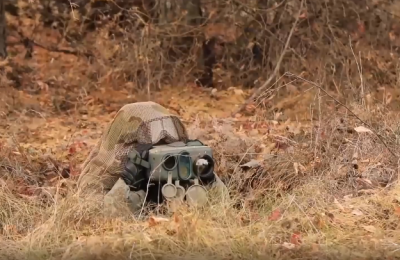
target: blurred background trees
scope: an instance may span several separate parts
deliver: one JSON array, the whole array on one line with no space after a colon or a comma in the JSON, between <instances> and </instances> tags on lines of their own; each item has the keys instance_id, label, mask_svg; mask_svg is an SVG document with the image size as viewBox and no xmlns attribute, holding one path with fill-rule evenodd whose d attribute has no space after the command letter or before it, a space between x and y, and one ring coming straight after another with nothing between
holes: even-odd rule
<instances>
[{"instance_id":1,"label":"blurred background trees","mask_svg":"<svg viewBox=\"0 0 400 260\"><path fill-rule=\"evenodd\" d=\"M4 6L7 16L10 46L24 45L24 49L8 50L12 57L23 55L25 59L30 59L33 50L40 48L53 52L72 54L88 60L96 69L86 71L92 81L111 76L110 87L120 88L123 82L125 89L159 89L165 84L177 86L190 83L209 87L222 88L234 86L257 88L267 79L274 69L300 7L300 0L175 0L126 0L104 1L74 0L68 1L46 0L5 0ZM399 80L398 65L400 25L400 4L377 0L348 1L344 0L308 0L303 10L280 69L277 79L287 71L316 79L325 87L344 97L359 97L361 80L358 71L357 63L362 64L366 79L363 86L365 93L376 91L376 86L395 86ZM1 39L4 29L0 29L0 55L6 56ZM273 87L278 89L289 82L284 78ZM53 79L41 79L47 84L57 86ZM32 71L32 66L20 63L27 68L18 71ZM15 82L10 73L8 79ZM68 84L75 84L72 78Z\"/></svg>"},{"instance_id":2,"label":"blurred background trees","mask_svg":"<svg viewBox=\"0 0 400 260\"><path fill-rule=\"evenodd\" d=\"M4 59L5 58L7 57L7 48L6 37L7 39L6 30L7 30L6 25L5 10L5 6L4 1L0 1L0 57Z\"/></svg>"}]
</instances>

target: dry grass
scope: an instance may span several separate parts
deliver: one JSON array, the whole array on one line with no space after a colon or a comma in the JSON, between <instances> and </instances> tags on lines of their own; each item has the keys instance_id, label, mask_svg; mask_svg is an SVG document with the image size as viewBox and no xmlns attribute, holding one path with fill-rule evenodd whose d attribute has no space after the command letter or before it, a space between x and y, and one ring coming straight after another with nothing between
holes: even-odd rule
<instances>
[{"instance_id":1,"label":"dry grass","mask_svg":"<svg viewBox=\"0 0 400 260\"><path fill-rule=\"evenodd\" d=\"M22 59L26 48L17 45L11 48L12 65L4 65L6 71L11 70L24 76L12 82L2 74L2 90L0 118L0 257L20 259L231 259L315 259L395 259L400 257L399 230L400 207L399 162L373 134L353 131L361 123L320 91L307 84L282 78L257 100L258 109L245 108L251 112L235 118L224 118L247 98L247 91L214 90L212 95L191 86L172 88L165 86L165 82L181 85L196 78L194 71L198 53L194 45L177 61L165 54L159 42L178 25L155 29L146 27L111 37L109 31L121 34L111 21L96 32L89 33L74 46L94 53L93 60L34 47L33 59ZM182 208L173 216L160 216L153 211L140 220L128 214L121 218L109 219L103 216L100 200L95 197L83 200L77 196L74 185L78 167L110 118L125 103L145 100L150 91L152 99L171 109L185 119L192 135L205 141L215 149L217 172L228 185L232 196L231 202L212 198L208 206L200 210ZM382 136L391 151L400 156L399 142L400 130L399 115L389 111L399 109L397 56L393 49L399 46L393 17L377 8L361 8L359 3L341 0L336 9L321 1L307 1L307 11L303 15L278 75L290 71L317 81L339 99ZM275 9L269 9L263 13L248 6L237 6L232 1L221 1L217 11L235 20L240 9L251 13L237 20L250 28L257 37L238 37L222 25L216 25L221 14L210 19L208 29L230 33L227 38L240 38L243 42L228 39L218 62L226 65L215 69L215 81L221 80L217 86L260 85L273 69L295 17L297 2L289 1ZM21 15L8 23L52 47L68 45L60 32L43 26L33 19ZM246 48L255 42L263 46L262 61L254 65ZM253 24L251 15L273 17L277 20ZM70 167L71 179L58 176L66 163ZM80 150L71 146L85 142L89 146ZM72 21L64 34L77 27ZM343 10L360 10L348 16ZM174 39L166 43L175 50ZM32 72L17 72L27 66ZM242 165L247 163L257 167L249 169ZM141 38L140 43L132 42L132 38ZM353 42L350 49L348 42L349 34ZM373 22L377 15L383 21ZM211 120L203 115L216 115Z\"/></svg>"},{"instance_id":2,"label":"dry grass","mask_svg":"<svg viewBox=\"0 0 400 260\"><path fill-rule=\"evenodd\" d=\"M2 234L2 245L1 254L20 259L112 259L198 259L206 257L220 259L263 259L267 257L281 259L305 258L378 259L398 256L400 186L395 179L398 173L398 164L372 134L341 131L335 122L342 122L342 128L351 129L359 125L354 119L336 114L335 119L330 117L315 123L316 129L310 124L293 133L280 129L295 127L296 123L270 127L268 137L254 136L231 128L227 123L203 122L190 129L191 133L207 141L216 149L220 176L229 182L229 188L232 193L232 201L211 200L208 206L200 210L182 208L172 216L158 216L153 213L139 220L128 214L121 218L109 219L103 217L99 200L83 200L74 194L73 180L63 179L56 184L57 190L48 196L49 188L44 187L37 197L22 197L10 187L16 187L15 181L6 178L0 194ZM377 113L379 117L359 107L358 112L365 119L380 126L379 130L388 141L397 135L397 115ZM29 169L30 165L9 154L2 157L3 173L24 175L23 169ZM260 160L260 152L264 157L260 168L249 171L239 166L253 159ZM276 145L278 139L293 140L277 150ZM268 151L259 151L261 143L276 146ZM378 185L375 179L387 181L386 185ZM396 145L392 144L390 148L397 153ZM6 155L7 148L3 148L2 154Z\"/></svg>"}]
</instances>

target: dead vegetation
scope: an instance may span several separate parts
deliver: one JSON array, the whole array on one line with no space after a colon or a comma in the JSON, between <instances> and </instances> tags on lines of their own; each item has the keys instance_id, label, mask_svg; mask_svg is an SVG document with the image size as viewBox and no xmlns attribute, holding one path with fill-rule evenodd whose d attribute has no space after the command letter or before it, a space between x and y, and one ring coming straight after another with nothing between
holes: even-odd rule
<instances>
[{"instance_id":1,"label":"dead vegetation","mask_svg":"<svg viewBox=\"0 0 400 260\"><path fill-rule=\"evenodd\" d=\"M304 1L304 8L300 9L300 1L289 0L264 4L253 1L203 1L201 19L179 9L160 18L150 6L145 6L139 1L83 1L62 5L55 1L49 1L51 8L47 8L43 1L18 1L18 7L7 2L8 42L8 59L1 62L0 131L0 256L18 259L87 259L178 258L263 259L267 256L279 259L303 258L308 259L396 259L399 255L400 187L398 183L399 136L398 39L399 4L380 1ZM140 220L128 215L124 218L108 219L102 216L99 201L83 202L75 195L75 180L79 173L79 166L115 113L124 103L153 99L182 117L192 136L203 140L215 149L218 173L230 188L231 201L211 201L207 208L197 211L182 208L172 216L163 216L151 211ZM275 70L276 75L260 94L250 101L238 115L230 115L252 95L250 88L259 88ZM298 20L279 69L276 68L294 21ZM287 76L287 71L318 83L317 88L306 81ZM213 88L199 88L199 83Z\"/></svg>"},{"instance_id":2,"label":"dead vegetation","mask_svg":"<svg viewBox=\"0 0 400 260\"><path fill-rule=\"evenodd\" d=\"M202 120L202 126L189 127L191 134L204 140L215 148L219 172L230 188L232 201L211 201L208 207L198 211L183 208L173 216L161 216L153 212L138 221L128 214L125 218L109 219L102 217L100 204L94 200L85 203L74 196L74 180L55 176L40 187L33 182L29 187L31 177L46 176L45 171L57 173L53 166L41 171L31 158L23 156L26 150L15 152L4 146L2 152L2 174L4 174L0 196L1 208L2 237L10 251L3 249L5 255L37 256L31 259L54 259L67 258L78 259L150 257L161 258L194 258L205 255L222 259L263 258L267 255L283 258L295 258L299 255L306 258L374 259L397 256L397 246L400 191L397 182L398 162L376 138L365 128L360 127L358 120L339 114L305 125L295 122L279 122L272 120L264 121L265 127L256 126L257 122L224 122ZM379 130L387 141L396 137L398 115L372 117L363 109L358 109L359 114L367 120L379 120ZM398 151L394 143L390 148Z\"/></svg>"}]
</instances>

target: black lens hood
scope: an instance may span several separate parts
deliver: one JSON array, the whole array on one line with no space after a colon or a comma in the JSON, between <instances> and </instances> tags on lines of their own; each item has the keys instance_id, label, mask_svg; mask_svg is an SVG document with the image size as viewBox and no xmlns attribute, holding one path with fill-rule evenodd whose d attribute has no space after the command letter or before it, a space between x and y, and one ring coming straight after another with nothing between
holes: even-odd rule
<instances>
[{"instance_id":1,"label":"black lens hood","mask_svg":"<svg viewBox=\"0 0 400 260\"><path fill-rule=\"evenodd\" d=\"M193 165L194 165L194 172L199 178L204 179L208 179L214 177L214 169L215 163L212 157L206 154L205 154L196 158L196 159ZM208 163L208 164L205 169L205 172L199 173L198 171L198 167L196 164L199 159L203 159L207 161Z\"/></svg>"}]
</instances>

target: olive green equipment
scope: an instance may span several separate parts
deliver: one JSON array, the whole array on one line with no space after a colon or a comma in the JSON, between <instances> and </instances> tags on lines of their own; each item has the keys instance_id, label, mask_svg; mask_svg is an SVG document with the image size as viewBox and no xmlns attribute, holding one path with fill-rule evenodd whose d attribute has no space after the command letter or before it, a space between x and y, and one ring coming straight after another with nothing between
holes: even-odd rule
<instances>
[{"instance_id":1,"label":"olive green equipment","mask_svg":"<svg viewBox=\"0 0 400 260\"><path fill-rule=\"evenodd\" d=\"M182 201L186 200L190 205L203 206L207 201L208 194L205 186L216 181L216 176L214 172L214 165L213 152L212 148L204 144L198 140L190 140L186 142L180 141L168 144L157 145L148 147L141 151L133 150L128 153L128 160L125 166L125 171L121 176L127 185L134 191L146 190L149 187L155 186L161 191L162 199L169 201L177 200Z\"/></svg>"}]
</instances>

